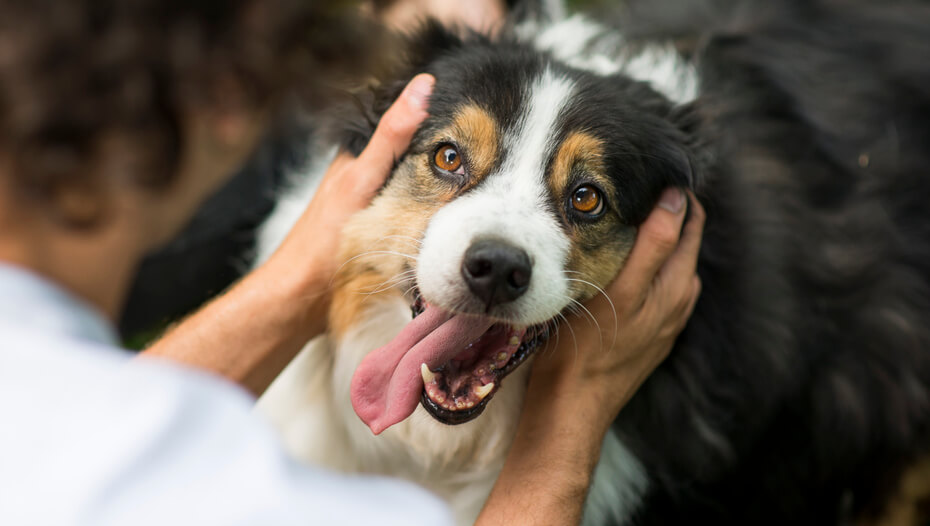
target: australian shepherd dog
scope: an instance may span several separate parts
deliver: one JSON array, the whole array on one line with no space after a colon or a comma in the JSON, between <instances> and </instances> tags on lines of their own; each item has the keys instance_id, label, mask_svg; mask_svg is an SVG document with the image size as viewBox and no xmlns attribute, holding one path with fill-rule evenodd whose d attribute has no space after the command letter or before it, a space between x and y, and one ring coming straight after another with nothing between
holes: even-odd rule
<instances>
[{"instance_id":1,"label":"australian shepherd dog","mask_svg":"<svg viewBox=\"0 0 930 526\"><path fill-rule=\"evenodd\" d=\"M693 189L707 210L699 270L704 292L672 353L622 411L605 441L586 505L585 524L863 524L875 521L912 522L929 484L919 468L930 453L930 5L915 2L752 2L695 30L650 38L641 26L566 15L556 3L520 6L507 28L492 36L450 30L428 22L408 38L404 63L326 121L336 146L361 151L380 117L411 76L426 71L437 78L427 118L379 194L346 228L326 335L310 343L258 403L297 456L333 469L398 476L420 484L449 501L460 524L473 523L498 474L516 428L531 359L558 335L560 316L599 292L622 268L641 224L665 187ZM309 200L325 156L297 177L260 233L259 257L272 251Z\"/></svg>"}]
</instances>

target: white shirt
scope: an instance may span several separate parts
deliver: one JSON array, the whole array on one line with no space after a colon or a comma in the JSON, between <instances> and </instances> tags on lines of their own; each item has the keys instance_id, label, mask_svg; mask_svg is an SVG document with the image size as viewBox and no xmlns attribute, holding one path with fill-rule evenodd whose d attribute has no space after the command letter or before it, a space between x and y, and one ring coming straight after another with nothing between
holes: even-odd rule
<instances>
[{"instance_id":1,"label":"white shirt","mask_svg":"<svg viewBox=\"0 0 930 526\"><path fill-rule=\"evenodd\" d=\"M288 457L270 427L250 410L254 400L237 387L217 377L152 360L130 360L130 355L116 347L114 329L92 308L53 285L21 269L0 263L0 525L119 525L380 525L452 525L451 514L437 498L407 483L381 478L344 475L306 467Z\"/></svg>"}]
</instances>

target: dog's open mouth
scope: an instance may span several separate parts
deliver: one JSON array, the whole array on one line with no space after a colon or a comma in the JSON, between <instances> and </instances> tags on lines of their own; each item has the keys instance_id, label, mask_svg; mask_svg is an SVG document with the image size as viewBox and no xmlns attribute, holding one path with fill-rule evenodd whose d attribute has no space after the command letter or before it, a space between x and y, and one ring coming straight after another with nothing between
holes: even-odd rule
<instances>
[{"instance_id":1,"label":"dog's open mouth","mask_svg":"<svg viewBox=\"0 0 930 526\"><path fill-rule=\"evenodd\" d=\"M500 386L502 379L524 362L549 337L544 325L534 326L527 329L519 329L503 324L494 324L476 340L466 345L462 352L434 370L429 369L426 364L421 364L421 375L424 387L420 399L421 405L438 421L451 425L465 423L480 415ZM411 309L414 319L426 309L418 294Z\"/></svg>"},{"instance_id":2,"label":"dog's open mouth","mask_svg":"<svg viewBox=\"0 0 930 526\"><path fill-rule=\"evenodd\" d=\"M412 306L413 318L390 343L369 353L355 371L351 384L351 401L358 415L376 435L411 415L419 402L435 419L447 424L460 424L478 417L500 387L503 378L515 369L545 342L549 334L545 324L522 329L499 323L488 317L446 312L435 306L426 303L417 297Z\"/></svg>"}]
</instances>

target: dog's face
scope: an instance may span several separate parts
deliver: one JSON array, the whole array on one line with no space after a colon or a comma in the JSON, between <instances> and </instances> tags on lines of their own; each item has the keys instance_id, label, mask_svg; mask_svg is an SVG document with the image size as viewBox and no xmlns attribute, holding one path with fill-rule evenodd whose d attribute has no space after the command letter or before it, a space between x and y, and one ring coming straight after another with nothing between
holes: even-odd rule
<instances>
[{"instance_id":1,"label":"dog's face","mask_svg":"<svg viewBox=\"0 0 930 526\"><path fill-rule=\"evenodd\" d=\"M370 252L378 257L360 257L343 269L344 287L357 290L396 284L388 293L405 293L416 316L425 310L437 312L405 350L391 352L410 355L424 345L439 348L417 351L424 361L399 367L417 367L422 383L421 404L439 421L458 424L478 417L504 378L542 344L563 311L572 310L609 283L623 265L633 245L637 228L665 186L689 186L693 175L683 135L670 120L671 104L646 86L619 76L604 77L570 68L532 50L510 44L478 43L442 53L425 68L437 78L428 118L372 207L356 219L347 234L346 260ZM355 309L342 306L334 325L351 325ZM443 330L464 333L453 338L433 336ZM389 396L387 388L374 396Z\"/></svg>"}]
</instances>

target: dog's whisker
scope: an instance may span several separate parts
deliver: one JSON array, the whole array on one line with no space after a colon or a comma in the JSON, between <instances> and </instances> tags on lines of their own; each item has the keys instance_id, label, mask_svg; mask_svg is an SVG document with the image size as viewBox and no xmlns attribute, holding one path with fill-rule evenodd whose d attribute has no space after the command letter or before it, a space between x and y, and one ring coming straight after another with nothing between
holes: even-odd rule
<instances>
[{"instance_id":1,"label":"dog's whisker","mask_svg":"<svg viewBox=\"0 0 930 526\"><path fill-rule=\"evenodd\" d=\"M580 309L584 311L594 325L596 329L598 335L599 341L599 346L603 349L602 331L598 321L594 315L580 302L571 298L570 301Z\"/></svg>"},{"instance_id":2,"label":"dog's whisker","mask_svg":"<svg viewBox=\"0 0 930 526\"><path fill-rule=\"evenodd\" d=\"M387 291L393 288L405 286L404 285L411 280L403 280L397 283L394 283L377 290L370 292L360 292L359 294L366 296L365 301L370 298L379 294Z\"/></svg>"},{"instance_id":3,"label":"dog's whisker","mask_svg":"<svg viewBox=\"0 0 930 526\"><path fill-rule=\"evenodd\" d=\"M394 239L406 242L410 248L414 248L415 250L419 250L423 243L421 240L411 236L394 234L390 235L383 236L374 241L374 244L384 241Z\"/></svg>"},{"instance_id":4,"label":"dog's whisker","mask_svg":"<svg viewBox=\"0 0 930 526\"><path fill-rule=\"evenodd\" d=\"M337 269L337 273L341 268L355 260L364 257L376 255L394 255L416 260L416 257L410 254L406 254L401 252L386 250L371 250L373 251L368 251L358 254L347 260Z\"/></svg>"},{"instance_id":5,"label":"dog's whisker","mask_svg":"<svg viewBox=\"0 0 930 526\"><path fill-rule=\"evenodd\" d=\"M387 250L373 250L358 254L346 260L339 266L333 274L333 276L330 280L329 285L331 287L342 269L347 265L356 260L363 257L375 255L394 255L404 257L416 261L416 257L410 254Z\"/></svg>"},{"instance_id":6,"label":"dog's whisker","mask_svg":"<svg viewBox=\"0 0 930 526\"><path fill-rule=\"evenodd\" d=\"M388 235L381 238L378 240L395 239L399 239L412 241L418 245L422 245L423 241L412 236L394 234L392 235Z\"/></svg>"},{"instance_id":7,"label":"dog's whisker","mask_svg":"<svg viewBox=\"0 0 930 526\"><path fill-rule=\"evenodd\" d=\"M604 296L612 311L614 324L611 348L615 347L619 329L619 318L614 303L606 292L602 288L587 280L574 278L566 278L566 280L571 281L580 282L594 288L599 294ZM583 275L583 274L579 272L577 273Z\"/></svg>"},{"instance_id":8,"label":"dog's whisker","mask_svg":"<svg viewBox=\"0 0 930 526\"><path fill-rule=\"evenodd\" d=\"M377 289L369 292L360 292L361 294L372 295L380 293L401 285L405 283L413 281L415 275L415 271L407 271L409 272L402 273L386 280L375 286Z\"/></svg>"}]
</instances>

